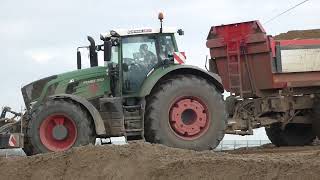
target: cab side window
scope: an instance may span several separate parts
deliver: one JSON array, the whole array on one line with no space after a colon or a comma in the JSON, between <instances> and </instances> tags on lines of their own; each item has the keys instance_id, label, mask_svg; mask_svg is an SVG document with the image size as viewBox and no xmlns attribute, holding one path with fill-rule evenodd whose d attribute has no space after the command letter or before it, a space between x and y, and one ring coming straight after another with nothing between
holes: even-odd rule
<instances>
[{"instance_id":1,"label":"cab side window","mask_svg":"<svg viewBox=\"0 0 320 180\"><path fill-rule=\"evenodd\" d=\"M168 56L174 55L172 54L176 51L174 47L173 40L171 35L164 35L159 37L160 50L159 55L161 59L161 60L165 60L166 59L170 57Z\"/></svg>"}]
</instances>

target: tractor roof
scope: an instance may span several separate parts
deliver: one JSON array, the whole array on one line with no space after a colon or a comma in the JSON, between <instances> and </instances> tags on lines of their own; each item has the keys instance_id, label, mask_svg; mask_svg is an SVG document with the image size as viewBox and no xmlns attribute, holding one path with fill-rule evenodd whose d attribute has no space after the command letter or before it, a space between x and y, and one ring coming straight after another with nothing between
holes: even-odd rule
<instances>
[{"instance_id":1,"label":"tractor roof","mask_svg":"<svg viewBox=\"0 0 320 180\"><path fill-rule=\"evenodd\" d=\"M108 37L115 36L127 36L132 35L147 34L160 33L160 28L136 28L132 29L120 29L110 30L109 32L103 33L100 35L106 38ZM177 33L178 29L177 28L169 27L163 27L162 33Z\"/></svg>"}]
</instances>

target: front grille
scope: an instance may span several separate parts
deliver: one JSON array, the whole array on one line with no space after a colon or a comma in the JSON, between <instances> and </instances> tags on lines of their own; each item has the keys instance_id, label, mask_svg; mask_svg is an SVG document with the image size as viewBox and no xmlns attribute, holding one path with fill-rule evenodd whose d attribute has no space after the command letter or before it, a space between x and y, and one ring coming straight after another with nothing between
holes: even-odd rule
<instances>
[{"instance_id":1,"label":"front grille","mask_svg":"<svg viewBox=\"0 0 320 180\"><path fill-rule=\"evenodd\" d=\"M52 80L57 78L57 76L55 75L53 76L47 77L31 83L25 86L21 89L22 93L25 103L27 109L29 109L30 103L36 99L39 98L43 90L43 89L48 82Z\"/></svg>"}]
</instances>

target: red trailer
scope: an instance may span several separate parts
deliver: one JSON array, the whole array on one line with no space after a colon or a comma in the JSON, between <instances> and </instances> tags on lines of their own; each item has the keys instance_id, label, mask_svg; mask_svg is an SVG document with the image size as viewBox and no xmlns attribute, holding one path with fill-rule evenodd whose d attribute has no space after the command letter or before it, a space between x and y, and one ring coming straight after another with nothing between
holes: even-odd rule
<instances>
[{"instance_id":1,"label":"red trailer","mask_svg":"<svg viewBox=\"0 0 320 180\"><path fill-rule=\"evenodd\" d=\"M253 133L252 128L266 127L267 134L272 142L278 146L291 145L303 145L311 143L316 136L320 136L320 117L320 106L318 102L320 95L320 39L278 40L274 40L273 36L268 36L259 21L252 21L211 27L210 31L207 38L207 46L210 50L210 71L220 75L225 89L232 94L226 100L229 117L227 133L244 135Z\"/></svg>"}]
</instances>

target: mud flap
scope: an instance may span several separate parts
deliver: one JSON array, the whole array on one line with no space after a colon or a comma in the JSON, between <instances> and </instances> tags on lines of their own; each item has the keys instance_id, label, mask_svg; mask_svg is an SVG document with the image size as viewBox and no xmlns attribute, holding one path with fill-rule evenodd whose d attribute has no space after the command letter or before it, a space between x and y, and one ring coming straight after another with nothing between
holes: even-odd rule
<instances>
[{"instance_id":1,"label":"mud flap","mask_svg":"<svg viewBox=\"0 0 320 180\"><path fill-rule=\"evenodd\" d=\"M0 134L0 149L4 149L17 148L23 148L24 141L24 137L22 133L12 133L10 134Z\"/></svg>"}]
</instances>

